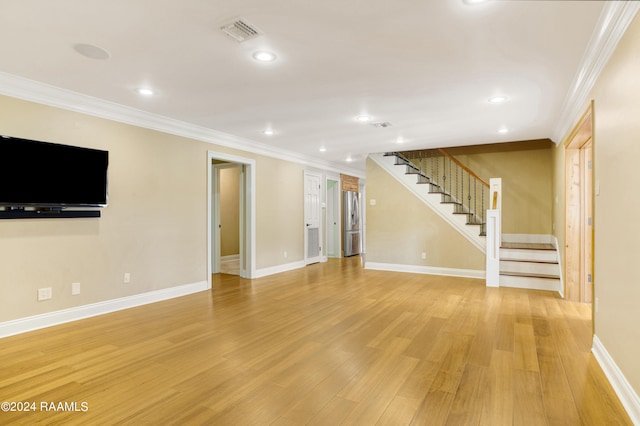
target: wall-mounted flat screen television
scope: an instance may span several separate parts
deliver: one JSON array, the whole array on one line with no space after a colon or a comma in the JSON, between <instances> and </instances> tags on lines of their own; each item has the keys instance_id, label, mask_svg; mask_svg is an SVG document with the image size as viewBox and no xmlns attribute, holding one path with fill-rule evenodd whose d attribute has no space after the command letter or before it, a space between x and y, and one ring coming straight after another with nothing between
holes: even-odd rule
<instances>
[{"instance_id":1,"label":"wall-mounted flat screen television","mask_svg":"<svg viewBox=\"0 0 640 426\"><path fill-rule=\"evenodd\" d=\"M85 148L0 135L0 205L9 208L44 208L63 209L69 207L103 207L107 205L108 151Z\"/></svg>"}]
</instances>

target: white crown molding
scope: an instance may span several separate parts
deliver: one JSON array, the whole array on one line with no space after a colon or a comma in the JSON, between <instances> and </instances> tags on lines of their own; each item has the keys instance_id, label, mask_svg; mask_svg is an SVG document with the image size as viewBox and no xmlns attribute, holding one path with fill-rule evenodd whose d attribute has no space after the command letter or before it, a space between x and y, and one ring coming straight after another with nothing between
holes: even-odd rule
<instances>
[{"instance_id":1,"label":"white crown molding","mask_svg":"<svg viewBox=\"0 0 640 426\"><path fill-rule=\"evenodd\" d=\"M578 118L584 111L589 94L631 22L640 9L640 1L609 1L604 4L603 9L587 47L570 89L566 96L561 110L560 117L551 136L553 141L557 144L561 143L568 135Z\"/></svg>"},{"instance_id":2,"label":"white crown molding","mask_svg":"<svg viewBox=\"0 0 640 426\"><path fill-rule=\"evenodd\" d=\"M53 86L6 73L0 72L0 94L37 103L85 114L114 121L184 137L269 157L279 159L338 173L342 173L364 178L364 172L360 170L306 156L290 151L193 124L148 112Z\"/></svg>"},{"instance_id":3,"label":"white crown molding","mask_svg":"<svg viewBox=\"0 0 640 426\"><path fill-rule=\"evenodd\" d=\"M71 308L53 312L37 315L0 323L0 338L6 337L87 318L157 302L208 290L211 288L206 281L178 286L101 302Z\"/></svg>"},{"instance_id":4,"label":"white crown molding","mask_svg":"<svg viewBox=\"0 0 640 426\"><path fill-rule=\"evenodd\" d=\"M634 425L640 425L640 398L617 365L598 337L593 335L593 343L592 352L602 369L632 421Z\"/></svg>"}]
</instances>

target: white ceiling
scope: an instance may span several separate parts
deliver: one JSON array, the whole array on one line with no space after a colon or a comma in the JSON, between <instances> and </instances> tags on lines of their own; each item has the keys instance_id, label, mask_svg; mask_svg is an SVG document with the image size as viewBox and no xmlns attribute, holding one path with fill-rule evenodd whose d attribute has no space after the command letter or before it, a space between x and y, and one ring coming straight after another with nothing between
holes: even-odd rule
<instances>
[{"instance_id":1,"label":"white ceiling","mask_svg":"<svg viewBox=\"0 0 640 426\"><path fill-rule=\"evenodd\" d=\"M467 5L460 0L164 0L0 0L0 72L25 78L301 154L363 171L366 155L371 152L551 138L605 1L492 1L485 4ZM222 33L219 26L238 16L260 29L265 35L240 44ZM91 59L78 54L73 48L78 42L99 46L112 55L106 60ZM269 49L279 57L272 63L258 63L251 56L258 49ZM354 117L365 112L376 121L387 121L393 124L385 129L357 122ZM136 87L151 86L158 94L145 98L135 93ZM504 104L490 104L487 99L498 94L510 97ZM273 137L261 134L266 127L275 130ZM510 133L496 133L505 126Z\"/></svg>"}]
</instances>

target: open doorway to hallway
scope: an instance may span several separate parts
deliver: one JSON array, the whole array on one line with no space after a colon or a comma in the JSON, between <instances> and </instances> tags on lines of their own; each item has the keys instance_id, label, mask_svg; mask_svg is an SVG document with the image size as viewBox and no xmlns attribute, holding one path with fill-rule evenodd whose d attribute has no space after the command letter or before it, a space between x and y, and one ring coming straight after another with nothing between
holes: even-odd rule
<instances>
[{"instance_id":1,"label":"open doorway to hallway","mask_svg":"<svg viewBox=\"0 0 640 426\"><path fill-rule=\"evenodd\" d=\"M231 272L245 278L254 278L255 272L255 160L217 152L209 151L207 155L208 195L208 275L211 285L211 275L218 273L227 273Z\"/></svg>"},{"instance_id":2,"label":"open doorway to hallway","mask_svg":"<svg viewBox=\"0 0 640 426\"><path fill-rule=\"evenodd\" d=\"M214 208L215 212L214 217L219 218L214 225L218 227L219 251L214 251L219 258L214 260L220 264L219 272L234 275L240 275L240 222L242 205L240 195L242 191L241 180L242 164L225 162L218 160L213 160L217 183L214 199L215 204Z\"/></svg>"}]
</instances>

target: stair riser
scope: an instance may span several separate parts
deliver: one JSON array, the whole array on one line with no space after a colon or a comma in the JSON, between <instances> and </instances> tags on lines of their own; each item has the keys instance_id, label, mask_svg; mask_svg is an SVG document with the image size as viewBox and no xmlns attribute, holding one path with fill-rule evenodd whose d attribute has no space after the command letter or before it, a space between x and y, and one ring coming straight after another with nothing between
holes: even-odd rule
<instances>
[{"instance_id":1,"label":"stair riser","mask_svg":"<svg viewBox=\"0 0 640 426\"><path fill-rule=\"evenodd\" d=\"M537 275L541 274L559 276L560 271L558 263L538 263L528 262L506 261L500 260L500 272L514 272Z\"/></svg>"},{"instance_id":2,"label":"stair riser","mask_svg":"<svg viewBox=\"0 0 640 426\"><path fill-rule=\"evenodd\" d=\"M527 277L504 276L500 276L500 287L508 287L552 291L561 291L559 279L547 279Z\"/></svg>"},{"instance_id":3,"label":"stair riser","mask_svg":"<svg viewBox=\"0 0 640 426\"><path fill-rule=\"evenodd\" d=\"M509 259L527 261L552 262L557 262L557 254L555 250L538 250L516 249L510 249L500 248L500 259Z\"/></svg>"}]
</instances>

